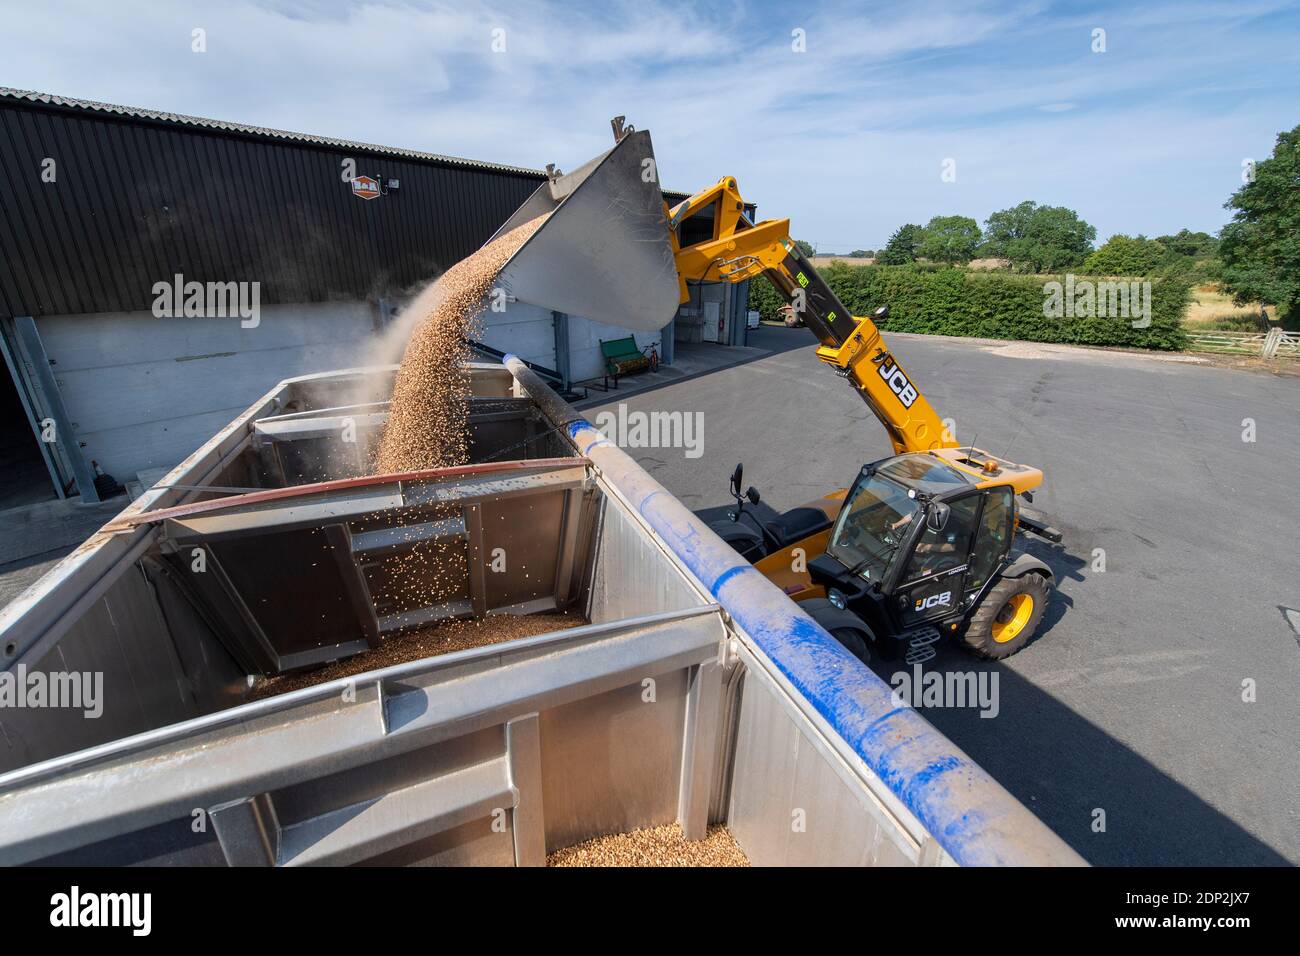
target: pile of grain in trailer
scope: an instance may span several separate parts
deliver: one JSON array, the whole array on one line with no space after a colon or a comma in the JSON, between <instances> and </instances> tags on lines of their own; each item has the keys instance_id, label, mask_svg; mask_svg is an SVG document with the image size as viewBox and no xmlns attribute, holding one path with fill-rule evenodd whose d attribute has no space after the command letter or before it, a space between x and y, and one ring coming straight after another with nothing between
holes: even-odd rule
<instances>
[{"instance_id":1,"label":"pile of grain in trailer","mask_svg":"<svg viewBox=\"0 0 1300 956\"><path fill-rule=\"evenodd\" d=\"M686 840L679 824L675 823L595 838L548 854L547 865L554 867L745 867L751 864L727 828L721 825L710 826L704 840L692 841Z\"/></svg>"},{"instance_id":2,"label":"pile of grain in trailer","mask_svg":"<svg viewBox=\"0 0 1300 956\"><path fill-rule=\"evenodd\" d=\"M249 699L260 699L395 665L581 626L588 622L578 613L551 612L530 615L496 614L473 620L447 620L437 624L384 637L376 649L317 668L261 678L254 686Z\"/></svg>"}]
</instances>

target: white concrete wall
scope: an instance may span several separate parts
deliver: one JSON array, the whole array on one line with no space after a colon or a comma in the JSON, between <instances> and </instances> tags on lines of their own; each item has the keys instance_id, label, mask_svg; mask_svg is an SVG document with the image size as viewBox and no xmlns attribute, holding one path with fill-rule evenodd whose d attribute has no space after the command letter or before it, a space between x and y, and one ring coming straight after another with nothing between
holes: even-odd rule
<instances>
[{"instance_id":1,"label":"white concrete wall","mask_svg":"<svg viewBox=\"0 0 1300 956\"><path fill-rule=\"evenodd\" d=\"M258 327L244 329L237 318L158 318L147 312L39 317L36 324L86 461L98 460L106 471L124 483L140 470L176 465L263 393L286 377L364 364L368 343L374 341L372 310L366 302L262 306Z\"/></svg>"},{"instance_id":2,"label":"white concrete wall","mask_svg":"<svg viewBox=\"0 0 1300 956\"><path fill-rule=\"evenodd\" d=\"M500 312L485 311L481 317L484 327L482 341L493 348L514 353L524 359L554 370L560 370L555 353L555 332L552 312L526 303L511 302ZM626 329L570 315L569 323L570 378L575 382L604 375L604 364L600 349L600 340L623 338L633 333ZM634 337L642 348L655 343L662 357L661 334L637 332Z\"/></svg>"},{"instance_id":3,"label":"white concrete wall","mask_svg":"<svg viewBox=\"0 0 1300 956\"><path fill-rule=\"evenodd\" d=\"M550 369L556 369L554 324L551 311L520 302L508 302L501 312L486 311L479 317L484 327L481 340L487 345L504 352L511 352L526 360Z\"/></svg>"},{"instance_id":4,"label":"white concrete wall","mask_svg":"<svg viewBox=\"0 0 1300 956\"><path fill-rule=\"evenodd\" d=\"M158 318L148 312L52 316L37 319L37 326L85 458L99 461L104 470L124 483L140 471L176 465L273 385L286 377L394 360L373 350L375 313L369 302L355 301L262 307L258 327L243 329L238 318ZM510 303L503 313L484 313L484 343L552 369L558 368L551 311L520 303ZM604 374L599 340L626 337L628 330L571 316L569 330L571 379L578 381ZM635 333L638 345L660 344L660 333Z\"/></svg>"},{"instance_id":5,"label":"white concrete wall","mask_svg":"<svg viewBox=\"0 0 1300 956\"><path fill-rule=\"evenodd\" d=\"M604 362L600 349L600 340L621 339L633 334L639 346L644 348L654 342L662 358L663 352L660 332L636 332L578 317L571 316L569 322L570 368L572 381L580 381L604 375Z\"/></svg>"}]
</instances>

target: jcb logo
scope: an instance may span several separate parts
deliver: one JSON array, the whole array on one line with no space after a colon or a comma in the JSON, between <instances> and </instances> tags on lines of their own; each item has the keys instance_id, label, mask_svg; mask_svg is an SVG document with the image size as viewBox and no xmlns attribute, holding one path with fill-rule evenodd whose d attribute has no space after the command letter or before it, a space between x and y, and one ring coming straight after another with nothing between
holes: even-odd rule
<instances>
[{"instance_id":1,"label":"jcb logo","mask_svg":"<svg viewBox=\"0 0 1300 956\"><path fill-rule=\"evenodd\" d=\"M951 591L947 591L939 594L935 594L915 601L915 611L921 611L930 609L937 606L946 606L950 604L951 600Z\"/></svg>"},{"instance_id":2,"label":"jcb logo","mask_svg":"<svg viewBox=\"0 0 1300 956\"><path fill-rule=\"evenodd\" d=\"M879 373L906 408L910 408L918 397L918 393L905 374L894 361L888 360L881 363Z\"/></svg>"}]
</instances>

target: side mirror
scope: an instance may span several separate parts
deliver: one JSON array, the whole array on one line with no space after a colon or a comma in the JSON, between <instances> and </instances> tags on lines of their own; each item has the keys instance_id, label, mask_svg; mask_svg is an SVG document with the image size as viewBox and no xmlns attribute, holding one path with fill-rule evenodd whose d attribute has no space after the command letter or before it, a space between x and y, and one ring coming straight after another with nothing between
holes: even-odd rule
<instances>
[{"instance_id":1,"label":"side mirror","mask_svg":"<svg viewBox=\"0 0 1300 956\"><path fill-rule=\"evenodd\" d=\"M950 514L950 507L946 504L939 502L932 502L927 509L926 519L927 527L936 532L942 531L946 525Z\"/></svg>"},{"instance_id":2,"label":"side mirror","mask_svg":"<svg viewBox=\"0 0 1300 956\"><path fill-rule=\"evenodd\" d=\"M753 504L757 505L760 501L760 495L757 489L752 486L746 491L746 498Z\"/></svg>"},{"instance_id":3,"label":"side mirror","mask_svg":"<svg viewBox=\"0 0 1300 956\"><path fill-rule=\"evenodd\" d=\"M882 305L873 312L873 317L877 319L886 319L889 315L889 309L888 305Z\"/></svg>"},{"instance_id":4,"label":"side mirror","mask_svg":"<svg viewBox=\"0 0 1300 956\"><path fill-rule=\"evenodd\" d=\"M740 498L743 478L743 463L738 463L735 468L731 476L730 481L731 492L733 497Z\"/></svg>"}]
</instances>

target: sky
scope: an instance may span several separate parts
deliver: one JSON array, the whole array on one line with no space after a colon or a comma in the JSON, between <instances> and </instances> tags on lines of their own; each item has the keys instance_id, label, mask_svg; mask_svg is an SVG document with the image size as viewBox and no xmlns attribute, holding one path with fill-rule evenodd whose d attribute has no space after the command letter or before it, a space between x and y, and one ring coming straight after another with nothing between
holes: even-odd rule
<instances>
[{"instance_id":1,"label":"sky","mask_svg":"<svg viewBox=\"0 0 1300 956\"><path fill-rule=\"evenodd\" d=\"M620 114L652 135L663 184L689 193L731 175L762 217L790 218L792 233L828 253L880 248L898 225L944 215L986 216L1026 199L1075 209L1097 228L1099 242L1115 233L1161 235L1186 227L1215 233L1231 216L1222 204L1242 182L1243 161L1268 157L1278 132L1300 124L1300 4L1274 0L1077 4L1040 1L995 3L678 3L665 0L474 3L468 0L187 2L0 2L0 85L530 167L573 168L612 145L609 118ZM198 29L207 49L193 50Z\"/></svg>"}]
</instances>

